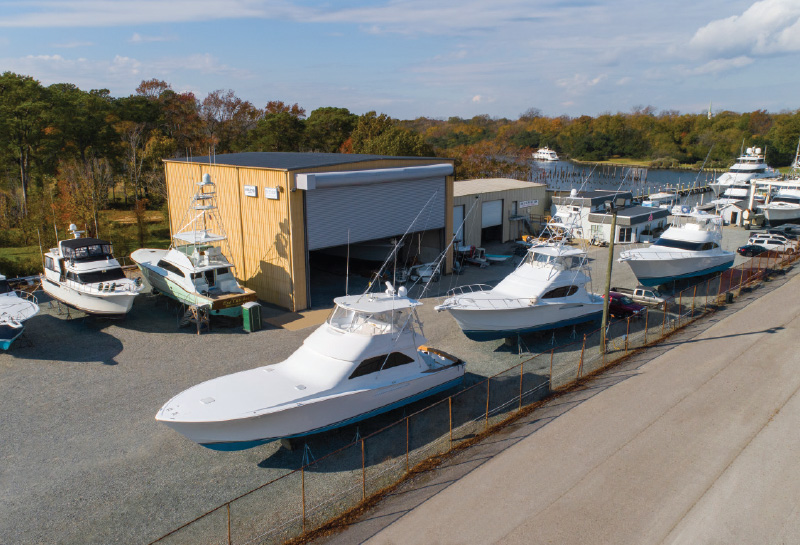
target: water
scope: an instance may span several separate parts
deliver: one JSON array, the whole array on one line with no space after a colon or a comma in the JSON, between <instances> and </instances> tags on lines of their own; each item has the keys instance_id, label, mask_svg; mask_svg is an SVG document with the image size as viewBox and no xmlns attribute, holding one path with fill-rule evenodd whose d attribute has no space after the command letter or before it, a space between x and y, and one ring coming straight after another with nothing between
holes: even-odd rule
<instances>
[{"instance_id":1,"label":"water","mask_svg":"<svg viewBox=\"0 0 800 545\"><path fill-rule=\"evenodd\" d=\"M635 197L677 188L704 187L713 182L721 173L710 170L699 172L688 170L664 169L651 169L630 166L574 163L570 161L542 162L531 161L530 181L546 183L549 189L561 191L568 191L572 189L597 190L619 190L632 192ZM681 204L694 205L714 199L712 192L684 196L681 200Z\"/></svg>"}]
</instances>

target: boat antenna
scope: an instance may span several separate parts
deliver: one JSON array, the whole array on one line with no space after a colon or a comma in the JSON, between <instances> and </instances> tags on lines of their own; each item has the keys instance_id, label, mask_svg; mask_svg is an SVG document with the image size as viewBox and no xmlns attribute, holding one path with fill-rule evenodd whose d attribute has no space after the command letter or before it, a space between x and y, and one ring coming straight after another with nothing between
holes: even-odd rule
<instances>
[{"instance_id":1,"label":"boat antenna","mask_svg":"<svg viewBox=\"0 0 800 545\"><path fill-rule=\"evenodd\" d=\"M350 230L348 227L347 236L347 249L346 272L346 285L345 287L346 291L346 295L349 295L349 270L350 248Z\"/></svg>"},{"instance_id":2,"label":"boat antenna","mask_svg":"<svg viewBox=\"0 0 800 545\"><path fill-rule=\"evenodd\" d=\"M44 258L40 231L38 227L37 230L37 235L39 244L41 259L42 257L42 265L44 269Z\"/></svg>"},{"instance_id":3,"label":"boat antenna","mask_svg":"<svg viewBox=\"0 0 800 545\"><path fill-rule=\"evenodd\" d=\"M703 162L699 171L698 172L694 182L694 186L696 187L699 180L700 175L702 172L710 156L711 151L713 150L714 145L713 143L709 150L706 157Z\"/></svg>"}]
</instances>

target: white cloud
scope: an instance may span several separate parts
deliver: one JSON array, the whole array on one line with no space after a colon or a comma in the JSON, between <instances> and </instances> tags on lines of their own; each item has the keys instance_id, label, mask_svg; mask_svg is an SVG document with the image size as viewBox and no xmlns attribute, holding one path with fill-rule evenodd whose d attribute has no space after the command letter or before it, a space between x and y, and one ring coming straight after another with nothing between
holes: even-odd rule
<instances>
[{"instance_id":1,"label":"white cloud","mask_svg":"<svg viewBox=\"0 0 800 545\"><path fill-rule=\"evenodd\" d=\"M475 103L480 103L482 99L482 96L480 95L475 95L474 97L473 95L472 102Z\"/></svg>"},{"instance_id":2,"label":"white cloud","mask_svg":"<svg viewBox=\"0 0 800 545\"><path fill-rule=\"evenodd\" d=\"M800 3L796 0L761 0L753 4L741 14L713 21L698 30L689 42L689 47L698 52L716 57L739 57L746 54L755 55L771 55L800 51Z\"/></svg>"},{"instance_id":3,"label":"white cloud","mask_svg":"<svg viewBox=\"0 0 800 545\"><path fill-rule=\"evenodd\" d=\"M607 74L602 74L592 77L585 74L576 74L571 77L556 80L556 84L560 87L572 92L578 93L582 92L588 88L596 86L607 78Z\"/></svg>"},{"instance_id":4,"label":"white cloud","mask_svg":"<svg viewBox=\"0 0 800 545\"><path fill-rule=\"evenodd\" d=\"M743 67L751 64L755 61L751 58L746 56L740 56L730 59L715 59L693 69L688 70L689 74L694 75L715 74L729 70Z\"/></svg>"},{"instance_id":5,"label":"white cloud","mask_svg":"<svg viewBox=\"0 0 800 545\"><path fill-rule=\"evenodd\" d=\"M57 44L53 44L53 47L60 48L68 48L89 47L94 45L94 42L84 41L72 41L70 42L61 43Z\"/></svg>"}]
</instances>

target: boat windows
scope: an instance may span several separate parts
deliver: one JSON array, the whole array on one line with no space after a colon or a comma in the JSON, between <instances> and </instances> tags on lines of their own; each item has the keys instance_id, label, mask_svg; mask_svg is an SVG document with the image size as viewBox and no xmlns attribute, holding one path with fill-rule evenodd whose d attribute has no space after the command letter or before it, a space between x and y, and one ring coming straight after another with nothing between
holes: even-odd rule
<instances>
[{"instance_id":1,"label":"boat windows","mask_svg":"<svg viewBox=\"0 0 800 545\"><path fill-rule=\"evenodd\" d=\"M107 258L112 256L113 252L113 248L111 244L95 244L74 248L72 248L67 246L63 247L64 258L76 260L94 260Z\"/></svg>"},{"instance_id":2,"label":"boat windows","mask_svg":"<svg viewBox=\"0 0 800 545\"><path fill-rule=\"evenodd\" d=\"M56 267L55 266L55 260L51 257L46 255L45 260L45 267L50 270L57 271Z\"/></svg>"},{"instance_id":3,"label":"boat windows","mask_svg":"<svg viewBox=\"0 0 800 545\"><path fill-rule=\"evenodd\" d=\"M536 252L529 252L525 259L527 264L539 266L545 266L549 265L562 270L570 270L580 268L582 261L582 256L563 256L549 255Z\"/></svg>"},{"instance_id":4,"label":"boat windows","mask_svg":"<svg viewBox=\"0 0 800 545\"><path fill-rule=\"evenodd\" d=\"M712 243L704 243L670 239L664 238L662 237L653 243L654 246L658 246L691 251L700 251L712 248L705 248L706 244L714 244Z\"/></svg>"},{"instance_id":5,"label":"boat windows","mask_svg":"<svg viewBox=\"0 0 800 545\"><path fill-rule=\"evenodd\" d=\"M575 294L578 290L578 286L572 285L570 286L563 286L552 290L546 293L542 297L542 299L558 298L567 297Z\"/></svg>"},{"instance_id":6,"label":"boat windows","mask_svg":"<svg viewBox=\"0 0 800 545\"><path fill-rule=\"evenodd\" d=\"M96 271L78 274L78 281L84 284L89 284L127 279L121 267L102 271Z\"/></svg>"},{"instance_id":7,"label":"boat windows","mask_svg":"<svg viewBox=\"0 0 800 545\"><path fill-rule=\"evenodd\" d=\"M181 277L185 277L184 273L176 266L169 262L164 260L160 260L157 265L159 267L175 274Z\"/></svg>"},{"instance_id":8,"label":"boat windows","mask_svg":"<svg viewBox=\"0 0 800 545\"><path fill-rule=\"evenodd\" d=\"M400 352L393 352L387 355L381 355L363 360L353 373L349 377L350 379L355 378L391 368L412 363L414 359Z\"/></svg>"},{"instance_id":9,"label":"boat windows","mask_svg":"<svg viewBox=\"0 0 800 545\"><path fill-rule=\"evenodd\" d=\"M408 323L410 316L410 310L406 308L377 313L358 311L341 307L337 305L332 311L327 320L328 324L335 328L346 332L367 335L377 335L400 330Z\"/></svg>"}]
</instances>

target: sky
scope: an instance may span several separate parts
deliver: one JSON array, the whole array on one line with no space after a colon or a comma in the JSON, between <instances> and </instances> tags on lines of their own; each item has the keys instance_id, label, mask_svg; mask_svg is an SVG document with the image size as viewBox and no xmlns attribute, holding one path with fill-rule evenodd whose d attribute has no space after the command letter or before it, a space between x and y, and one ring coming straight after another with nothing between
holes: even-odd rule
<instances>
[{"instance_id":1,"label":"sky","mask_svg":"<svg viewBox=\"0 0 800 545\"><path fill-rule=\"evenodd\" d=\"M43 84L70 82L85 90L105 88L114 96L130 96L142 80L155 78L168 82L175 91L192 91L200 99L216 89L232 89L236 95L262 109L270 99L299 104L309 112L323 106L345 107L357 115L372 110L401 119L489 116L515 119L532 107L549 116L574 116L626 112L645 106L688 113L728 110L745 112L763 109L772 112L800 109L800 0L668 0L657 3L639 0L225 0L0 0L0 70L32 76Z\"/></svg>"}]
</instances>

